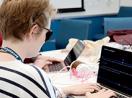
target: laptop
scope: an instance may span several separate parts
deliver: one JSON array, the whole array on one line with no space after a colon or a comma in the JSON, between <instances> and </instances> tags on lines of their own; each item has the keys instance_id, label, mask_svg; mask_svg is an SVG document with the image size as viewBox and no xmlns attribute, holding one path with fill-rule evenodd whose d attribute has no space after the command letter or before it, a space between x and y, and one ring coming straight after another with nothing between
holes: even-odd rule
<instances>
[{"instance_id":1,"label":"laptop","mask_svg":"<svg viewBox=\"0 0 132 98\"><path fill-rule=\"evenodd\" d=\"M53 64L50 64L49 67L49 72L53 72L58 71L65 69L65 70L69 70L69 67L73 61L74 61L79 57L83 50L85 46L83 44L80 40L78 40L73 47L69 52L63 62L53 62Z\"/></svg>"},{"instance_id":2,"label":"laptop","mask_svg":"<svg viewBox=\"0 0 132 98\"><path fill-rule=\"evenodd\" d=\"M119 49L106 46L103 46L102 49L100 61L99 66L98 74L97 79L97 83L102 87L113 90L117 94L117 98L132 98L132 52L121 50Z\"/></svg>"}]
</instances>

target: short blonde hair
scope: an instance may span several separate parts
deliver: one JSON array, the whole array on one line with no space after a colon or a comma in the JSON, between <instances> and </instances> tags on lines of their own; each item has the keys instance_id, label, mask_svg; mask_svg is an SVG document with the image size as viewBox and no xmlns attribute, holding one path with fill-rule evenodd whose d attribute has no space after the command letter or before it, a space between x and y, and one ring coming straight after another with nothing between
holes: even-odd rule
<instances>
[{"instance_id":1,"label":"short blonde hair","mask_svg":"<svg viewBox=\"0 0 132 98\"><path fill-rule=\"evenodd\" d=\"M5 39L12 38L12 37L16 38L20 40L23 40L24 35L28 32L33 25L34 24L36 24L40 26L41 27L46 27L48 25L48 21L49 19L53 14L55 10L54 9L50 4L50 1L48 0L4 0L0 8L0 32L2 33L3 39Z\"/></svg>"}]
</instances>

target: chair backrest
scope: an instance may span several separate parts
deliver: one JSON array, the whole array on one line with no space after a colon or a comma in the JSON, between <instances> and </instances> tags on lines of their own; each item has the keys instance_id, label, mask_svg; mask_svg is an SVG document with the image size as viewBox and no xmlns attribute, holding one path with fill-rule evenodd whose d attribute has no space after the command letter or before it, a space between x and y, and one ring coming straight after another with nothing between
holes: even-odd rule
<instances>
[{"instance_id":1,"label":"chair backrest","mask_svg":"<svg viewBox=\"0 0 132 98\"><path fill-rule=\"evenodd\" d=\"M132 17L115 17L113 18L104 18L104 31L106 37L108 31L111 30L132 30Z\"/></svg>"},{"instance_id":2,"label":"chair backrest","mask_svg":"<svg viewBox=\"0 0 132 98\"><path fill-rule=\"evenodd\" d=\"M46 41L41 48L40 52L47 51L56 50L56 40L55 39L51 39L47 41Z\"/></svg>"},{"instance_id":3,"label":"chair backrest","mask_svg":"<svg viewBox=\"0 0 132 98\"><path fill-rule=\"evenodd\" d=\"M59 20L59 25L56 36L56 48L59 49L65 48L68 43L68 40L71 38L76 38L82 40L84 40L88 38L89 28L90 23L91 25L91 21L82 20L72 19L63 19Z\"/></svg>"},{"instance_id":4,"label":"chair backrest","mask_svg":"<svg viewBox=\"0 0 132 98\"><path fill-rule=\"evenodd\" d=\"M120 6L119 13L116 15L119 17L129 17L127 16L132 17L132 12L131 14L132 8L131 6Z\"/></svg>"}]
</instances>

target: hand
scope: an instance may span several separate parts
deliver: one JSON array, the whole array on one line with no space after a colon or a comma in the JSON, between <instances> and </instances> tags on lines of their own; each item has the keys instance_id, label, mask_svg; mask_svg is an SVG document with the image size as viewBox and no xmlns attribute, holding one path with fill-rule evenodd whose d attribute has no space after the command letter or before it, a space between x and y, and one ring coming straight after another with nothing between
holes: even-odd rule
<instances>
[{"instance_id":1,"label":"hand","mask_svg":"<svg viewBox=\"0 0 132 98\"><path fill-rule=\"evenodd\" d=\"M88 92L86 94L86 98L110 98L112 96L116 96L114 92L110 90L107 90L103 89L99 91L99 92L91 94L92 93Z\"/></svg>"},{"instance_id":2,"label":"hand","mask_svg":"<svg viewBox=\"0 0 132 98\"><path fill-rule=\"evenodd\" d=\"M94 92L92 91L97 90L98 92L99 88L97 85L93 84L88 84L84 83L86 84L81 84L70 86L63 88L62 88L64 93L67 95L71 94L74 95L85 95L87 91L88 92Z\"/></svg>"},{"instance_id":3,"label":"hand","mask_svg":"<svg viewBox=\"0 0 132 98\"><path fill-rule=\"evenodd\" d=\"M62 62L62 60L51 57L40 55L38 55L35 60L34 64L45 70L47 73L49 71L48 66L48 65L53 64L51 63L55 61L58 62Z\"/></svg>"}]
</instances>

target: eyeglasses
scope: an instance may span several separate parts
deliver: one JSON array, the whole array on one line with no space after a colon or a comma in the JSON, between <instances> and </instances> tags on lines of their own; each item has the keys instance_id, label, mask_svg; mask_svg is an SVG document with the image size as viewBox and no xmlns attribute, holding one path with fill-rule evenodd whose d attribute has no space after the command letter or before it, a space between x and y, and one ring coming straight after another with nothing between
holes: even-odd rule
<instances>
[{"instance_id":1,"label":"eyeglasses","mask_svg":"<svg viewBox=\"0 0 132 98\"><path fill-rule=\"evenodd\" d=\"M45 41L48 41L53 33L50 29L44 28L42 28L47 30L46 37Z\"/></svg>"}]
</instances>

